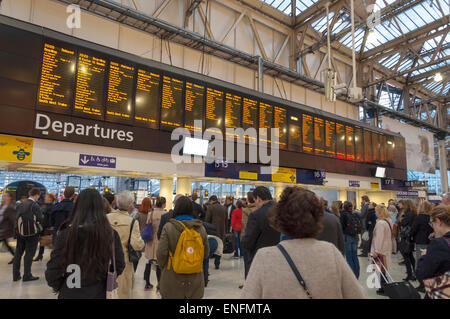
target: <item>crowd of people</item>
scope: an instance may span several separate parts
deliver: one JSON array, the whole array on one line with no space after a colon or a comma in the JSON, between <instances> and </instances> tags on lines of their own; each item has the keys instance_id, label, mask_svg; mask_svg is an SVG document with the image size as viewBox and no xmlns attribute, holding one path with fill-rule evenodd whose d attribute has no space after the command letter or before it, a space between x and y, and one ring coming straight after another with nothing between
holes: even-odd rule
<instances>
[{"instance_id":1,"label":"crowd of people","mask_svg":"<svg viewBox=\"0 0 450 319\"><path fill-rule=\"evenodd\" d=\"M12 281L32 281L40 279L32 274L32 263L43 261L45 246L52 249L45 273L46 282L60 298L107 298L110 272L117 276L117 297L123 299L132 298L136 273L140 259L145 258L144 290L149 291L155 288L150 279L152 269L156 272L156 291L164 298L201 299L209 282L209 262L213 260L215 268L219 269L223 254L232 253L235 259L243 258L245 283L239 286L242 291L241 298L366 298L367 294L358 281L360 274L359 257L369 258L381 273L381 288L377 290L377 294L385 295L386 274L392 267L392 254L401 253L405 267L406 281L419 281L418 291L424 292L426 281L450 271L450 194L444 194L442 204L437 205L422 200L418 206L411 200L389 200L388 205L374 203L366 196L361 196L361 210L356 210L352 202L333 201L330 210L326 200L311 191L295 186L285 188L277 201L267 187L258 186L244 198L236 199L227 196L222 204L215 194L204 204L196 194L175 196L172 209L166 210L167 201L162 195L153 200L145 197L137 208L134 196L129 190L115 195L108 192L103 194L94 189L86 189L75 195L74 187L66 187L63 200L59 203L50 193L43 196L38 188L31 189L28 197L16 202L13 193L5 192L0 209L0 239L12 255ZM72 287L68 281L70 264L80 267L81 287ZM12 236L18 240L15 251L7 242ZM23 277L20 270L23 255Z\"/></svg>"}]
</instances>

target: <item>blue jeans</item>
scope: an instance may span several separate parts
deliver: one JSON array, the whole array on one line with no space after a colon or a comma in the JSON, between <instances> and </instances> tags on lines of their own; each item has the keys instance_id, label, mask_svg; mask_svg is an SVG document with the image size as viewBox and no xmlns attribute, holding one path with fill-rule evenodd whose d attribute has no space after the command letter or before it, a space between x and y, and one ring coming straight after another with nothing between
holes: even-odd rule
<instances>
[{"instance_id":1,"label":"blue jeans","mask_svg":"<svg viewBox=\"0 0 450 319\"><path fill-rule=\"evenodd\" d=\"M235 238L235 249L234 256L236 257L243 256L243 252L241 247L240 242L241 231L232 230Z\"/></svg>"},{"instance_id":2,"label":"blue jeans","mask_svg":"<svg viewBox=\"0 0 450 319\"><path fill-rule=\"evenodd\" d=\"M350 267L358 280L360 273L360 267L358 257L358 251L357 253L359 238L360 237L356 236L344 235L345 243L344 241L346 259Z\"/></svg>"},{"instance_id":3,"label":"blue jeans","mask_svg":"<svg viewBox=\"0 0 450 319\"><path fill-rule=\"evenodd\" d=\"M209 262L210 259L213 255L216 250L217 250L218 244L216 240L212 238L209 238L208 241L210 250L209 255L210 256L203 256L205 257L203 263L203 268L205 284L207 284L208 280Z\"/></svg>"}]
</instances>

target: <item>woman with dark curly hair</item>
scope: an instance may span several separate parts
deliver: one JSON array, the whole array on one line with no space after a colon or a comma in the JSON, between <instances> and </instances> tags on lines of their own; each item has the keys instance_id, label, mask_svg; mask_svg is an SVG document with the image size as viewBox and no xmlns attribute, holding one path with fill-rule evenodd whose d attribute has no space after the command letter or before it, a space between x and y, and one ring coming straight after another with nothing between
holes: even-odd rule
<instances>
[{"instance_id":1,"label":"woman with dark curly hair","mask_svg":"<svg viewBox=\"0 0 450 319\"><path fill-rule=\"evenodd\" d=\"M286 187L279 200L269 213L269 221L272 227L282 233L280 245L258 249L255 256L243 289L242 298L257 299L292 299L325 298L335 299L350 298L366 298L363 288L359 284L352 271L339 251L333 244L315 239L322 227L323 211L322 204L313 192L297 187Z\"/></svg>"}]
</instances>

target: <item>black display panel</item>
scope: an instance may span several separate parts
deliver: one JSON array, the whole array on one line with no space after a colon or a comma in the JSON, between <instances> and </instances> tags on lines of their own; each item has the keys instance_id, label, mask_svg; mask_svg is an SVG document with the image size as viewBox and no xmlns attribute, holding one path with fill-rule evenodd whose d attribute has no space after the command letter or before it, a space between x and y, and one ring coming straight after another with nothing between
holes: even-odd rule
<instances>
[{"instance_id":1,"label":"black display panel","mask_svg":"<svg viewBox=\"0 0 450 319\"><path fill-rule=\"evenodd\" d=\"M130 121L132 120L133 110L132 106L133 102L133 89L135 68L132 66L112 61L110 61L108 81L108 91L106 107L106 112L105 119L113 121L117 119L121 121L125 120Z\"/></svg>"},{"instance_id":2,"label":"black display panel","mask_svg":"<svg viewBox=\"0 0 450 319\"><path fill-rule=\"evenodd\" d=\"M325 121L325 155L331 157L336 157L336 123L332 121L326 120Z\"/></svg>"},{"instance_id":3,"label":"black display panel","mask_svg":"<svg viewBox=\"0 0 450 319\"><path fill-rule=\"evenodd\" d=\"M287 113L286 109L281 107L275 106L274 109L274 128L278 128L278 143L280 148L282 149L286 149L287 147Z\"/></svg>"},{"instance_id":4,"label":"black display panel","mask_svg":"<svg viewBox=\"0 0 450 319\"><path fill-rule=\"evenodd\" d=\"M231 93L226 93L225 100L225 128L237 128L241 127L241 123L242 97Z\"/></svg>"},{"instance_id":5,"label":"black display panel","mask_svg":"<svg viewBox=\"0 0 450 319\"><path fill-rule=\"evenodd\" d=\"M386 136L382 135L379 135L380 147L380 161L382 164L386 164L386 148L387 140Z\"/></svg>"},{"instance_id":6,"label":"black display panel","mask_svg":"<svg viewBox=\"0 0 450 319\"><path fill-rule=\"evenodd\" d=\"M205 116L206 118L205 125L205 129L218 129L222 131L223 124L224 96L224 91L211 88L207 88L206 103L206 112Z\"/></svg>"},{"instance_id":7,"label":"black display panel","mask_svg":"<svg viewBox=\"0 0 450 319\"><path fill-rule=\"evenodd\" d=\"M303 114L302 117L302 142L303 146L302 147L304 152L311 153L313 152L314 135L313 126L313 118L311 115Z\"/></svg>"},{"instance_id":8,"label":"black display panel","mask_svg":"<svg viewBox=\"0 0 450 319\"><path fill-rule=\"evenodd\" d=\"M346 142L345 125L338 123L336 123L336 134L337 138L336 147L336 158L343 159L345 159L345 146Z\"/></svg>"},{"instance_id":9,"label":"black display panel","mask_svg":"<svg viewBox=\"0 0 450 319\"><path fill-rule=\"evenodd\" d=\"M362 128L356 127L355 130L355 160L359 162L363 162L364 160L364 152L363 133Z\"/></svg>"},{"instance_id":10,"label":"black display panel","mask_svg":"<svg viewBox=\"0 0 450 319\"><path fill-rule=\"evenodd\" d=\"M43 53L41 73L38 95L38 106L45 106L44 111L46 109L64 113L71 113L72 109L71 106L73 98L73 86L75 78L76 64L76 52L72 50L47 43L45 43Z\"/></svg>"},{"instance_id":11,"label":"black display panel","mask_svg":"<svg viewBox=\"0 0 450 319\"><path fill-rule=\"evenodd\" d=\"M194 129L194 121L197 120L202 121L202 126L203 126L204 111L204 107L205 87L201 85L194 83L190 82L186 82L185 99L185 127L192 131L196 130L198 131L202 131L203 127L199 127Z\"/></svg>"},{"instance_id":12,"label":"black display panel","mask_svg":"<svg viewBox=\"0 0 450 319\"><path fill-rule=\"evenodd\" d=\"M345 127L346 135L346 159L349 160L353 160L355 159L355 155L354 136L354 128L351 126L347 126Z\"/></svg>"},{"instance_id":13,"label":"black display panel","mask_svg":"<svg viewBox=\"0 0 450 319\"><path fill-rule=\"evenodd\" d=\"M74 114L82 115L86 117L97 118L103 117L104 113L105 77L107 60L95 56L84 53L79 53L77 71L77 78L75 94Z\"/></svg>"},{"instance_id":14,"label":"black display panel","mask_svg":"<svg viewBox=\"0 0 450 319\"><path fill-rule=\"evenodd\" d=\"M135 109L134 118L136 123L155 129L159 129L160 115L160 86L161 76L155 73L138 68L136 86Z\"/></svg>"},{"instance_id":15,"label":"black display panel","mask_svg":"<svg viewBox=\"0 0 450 319\"><path fill-rule=\"evenodd\" d=\"M364 156L365 162L371 162L373 161L372 142L371 132L366 130L364 130Z\"/></svg>"},{"instance_id":16,"label":"black display panel","mask_svg":"<svg viewBox=\"0 0 450 319\"><path fill-rule=\"evenodd\" d=\"M259 128L261 128L266 129L261 131L260 132L260 140L270 142L270 129L273 128L273 106L270 104L264 102L260 102L259 113Z\"/></svg>"},{"instance_id":17,"label":"black display panel","mask_svg":"<svg viewBox=\"0 0 450 319\"><path fill-rule=\"evenodd\" d=\"M301 126L302 118L300 115L296 114L294 115L290 115L289 118L289 125L288 146L289 150L298 151L302 151L302 143Z\"/></svg>"},{"instance_id":18,"label":"black display panel","mask_svg":"<svg viewBox=\"0 0 450 319\"><path fill-rule=\"evenodd\" d=\"M314 117L314 148L315 154L320 155L324 155L325 151L325 131L324 118Z\"/></svg>"},{"instance_id":19,"label":"black display panel","mask_svg":"<svg viewBox=\"0 0 450 319\"><path fill-rule=\"evenodd\" d=\"M161 107L161 127L169 129L182 126L182 114L183 110L182 107L183 81L167 76L163 76L162 96Z\"/></svg>"},{"instance_id":20,"label":"black display panel","mask_svg":"<svg viewBox=\"0 0 450 319\"><path fill-rule=\"evenodd\" d=\"M372 162L377 163L381 162L380 161L380 145L379 136L377 133L373 132L371 133L372 137Z\"/></svg>"}]
</instances>

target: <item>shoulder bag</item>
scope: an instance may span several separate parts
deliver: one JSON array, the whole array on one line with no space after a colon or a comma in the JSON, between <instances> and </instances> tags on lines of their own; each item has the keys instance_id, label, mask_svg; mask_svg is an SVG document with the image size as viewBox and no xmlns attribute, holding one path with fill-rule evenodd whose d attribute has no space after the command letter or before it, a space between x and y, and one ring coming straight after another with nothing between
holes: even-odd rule
<instances>
[{"instance_id":1,"label":"shoulder bag","mask_svg":"<svg viewBox=\"0 0 450 319\"><path fill-rule=\"evenodd\" d=\"M129 238L127 246L128 249L129 261L133 263L137 263L140 259L142 255L142 253L143 252L134 250L131 244L131 239L133 227L136 221L137 220L133 218L131 225Z\"/></svg>"},{"instance_id":2,"label":"shoulder bag","mask_svg":"<svg viewBox=\"0 0 450 319\"><path fill-rule=\"evenodd\" d=\"M115 239L113 239L112 248L112 260L110 264L108 268L107 278L106 289L106 299L119 299L118 294L118 287L116 266L115 253ZM111 272L111 263L112 263L113 268L113 272Z\"/></svg>"},{"instance_id":3,"label":"shoulder bag","mask_svg":"<svg viewBox=\"0 0 450 319\"><path fill-rule=\"evenodd\" d=\"M142 232L141 233L141 237L144 241L146 243L153 241L152 215L149 215L150 219L149 221ZM154 214L152 213L154 212L150 213L148 214Z\"/></svg>"},{"instance_id":4,"label":"shoulder bag","mask_svg":"<svg viewBox=\"0 0 450 319\"><path fill-rule=\"evenodd\" d=\"M306 285L306 284L297 268L289 255L285 249L282 245L278 244L277 246L280 251L281 251L292 270L297 278L300 284L305 291L308 297L308 299L312 299L312 297Z\"/></svg>"}]
</instances>

